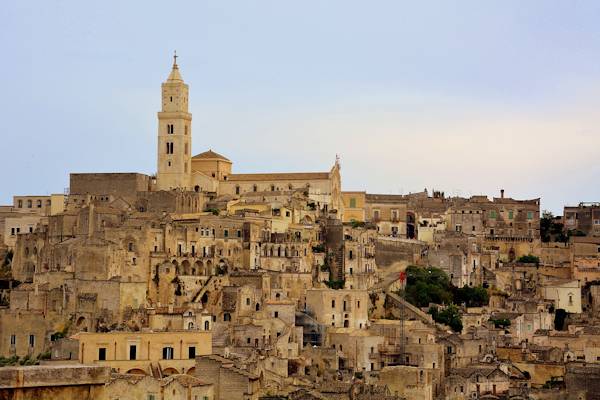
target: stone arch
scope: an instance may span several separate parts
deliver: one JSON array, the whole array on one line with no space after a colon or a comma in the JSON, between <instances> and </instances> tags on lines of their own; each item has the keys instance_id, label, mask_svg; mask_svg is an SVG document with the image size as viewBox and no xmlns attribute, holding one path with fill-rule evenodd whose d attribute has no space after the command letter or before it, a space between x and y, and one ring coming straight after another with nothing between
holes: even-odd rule
<instances>
[{"instance_id":1,"label":"stone arch","mask_svg":"<svg viewBox=\"0 0 600 400\"><path fill-rule=\"evenodd\" d=\"M204 264L202 261L196 261L194 265L194 267L198 275L202 276L206 275Z\"/></svg>"},{"instance_id":2,"label":"stone arch","mask_svg":"<svg viewBox=\"0 0 600 400\"><path fill-rule=\"evenodd\" d=\"M77 320L76 323L76 327L80 329L82 329L86 328L87 322L85 317L84 316L80 316Z\"/></svg>"},{"instance_id":3,"label":"stone arch","mask_svg":"<svg viewBox=\"0 0 600 400\"><path fill-rule=\"evenodd\" d=\"M147 373L143 370L138 368L134 368L132 369L131 369L126 372L127 374L142 375L147 375Z\"/></svg>"},{"instance_id":4,"label":"stone arch","mask_svg":"<svg viewBox=\"0 0 600 400\"><path fill-rule=\"evenodd\" d=\"M188 260L184 260L181 265L181 268L183 275L190 275L191 273L191 266L189 261Z\"/></svg>"},{"instance_id":5,"label":"stone arch","mask_svg":"<svg viewBox=\"0 0 600 400\"><path fill-rule=\"evenodd\" d=\"M194 376L195 374L196 369L195 366L193 366L187 370L186 373L187 375L191 375Z\"/></svg>"},{"instance_id":6,"label":"stone arch","mask_svg":"<svg viewBox=\"0 0 600 400\"><path fill-rule=\"evenodd\" d=\"M167 376L179 374L178 370L176 368L172 367L167 367L169 368L165 368L162 372L163 376Z\"/></svg>"}]
</instances>

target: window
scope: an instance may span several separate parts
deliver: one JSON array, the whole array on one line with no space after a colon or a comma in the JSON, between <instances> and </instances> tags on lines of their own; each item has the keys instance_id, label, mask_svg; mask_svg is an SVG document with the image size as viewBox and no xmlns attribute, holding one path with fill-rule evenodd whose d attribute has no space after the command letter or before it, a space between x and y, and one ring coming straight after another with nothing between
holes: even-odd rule
<instances>
[{"instance_id":1,"label":"window","mask_svg":"<svg viewBox=\"0 0 600 400\"><path fill-rule=\"evenodd\" d=\"M353 251L351 250L349 250L349 259L352 260L353 258Z\"/></svg>"},{"instance_id":2,"label":"window","mask_svg":"<svg viewBox=\"0 0 600 400\"><path fill-rule=\"evenodd\" d=\"M380 218L380 211L378 210L373 210L373 217L376 221L377 220Z\"/></svg>"},{"instance_id":3,"label":"window","mask_svg":"<svg viewBox=\"0 0 600 400\"><path fill-rule=\"evenodd\" d=\"M235 194L238 195L240 194L240 186L238 185L236 185L235 190Z\"/></svg>"},{"instance_id":4,"label":"window","mask_svg":"<svg viewBox=\"0 0 600 400\"><path fill-rule=\"evenodd\" d=\"M99 348L98 351L98 360L102 361L105 360L106 360L106 348Z\"/></svg>"},{"instance_id":5,"label":"window","mask_svg":"<svg viewBox=\"0 0 600 400\"><path fill-rule=\"evenodd\" d=\"M173 358L173 348L171 347L163 347L163 359L168 360L174 359Z\"/></svg>"},{"instance_id":6,"label":"window","mask_svg":"<svg viewBox=\"0 0 600 400\"><path fill-rule=\"evenodd\" d=\"M257 185L253 185L253 192L257 192Z\"/></svg>"},{"instance_id":7,"label":"window","mask_svg":"<svg viewBox=\"0 0 600 400\"><path fill-rule=\"evenodd\" d=\"M156 398L154 394L149 394L148 393L147 400L156 400Z\"/></svg>"},{"instance_id":8,"label":"window","mask_svg":"<svg viewBox=\"0 0 600 400\"><path fill-rule=\"evenodd\" d=\"M534 216L533 217L533 213L532 211L528 211L527 214L527 218L528 220L532 220Z\"/></svg>"},{"instance_id":9,"label":"window","mask_svg":"<svg viewBox=\"0 0 600 400\"><path fill-rule=\"evenodd\" d=\"M229 235L228 231L226 228L224 231L224 237L228 237Z\"/></svg>"},{"instance_id":10,"label":"window","mask_svg":"<svg viewBox=\"0 0 600 400\"><path fill-rule=\"evenodd\" d=\"M184 146L184 154L187 155L188 153L188 143L185 143Z\"/></svg>"},{"instance_id":11,"label":"window","mask_svg":"<svg viewBox=\"0 0 600 400\"><path fill-rule=\"evenodd\" d=\"M167 124L167 134L173 134L174 132L174 125L172 124Z\"/></svg>"},{"instance_id":12,"label":"window","mask_svg":"<svg viewBox=\"0 0 600 400\"><path fill-rule=\"evenodd\" d=\"M350 198L350 203L349 207L352 208L356 208L356 198Z\"/></svg>"},{"instance_id":13,"label":"window","mask_svg":"<svg viewBox=\"0 0 600 400\"><path fill-rule=\"evenodd\" d=\"M205 321L204 324L204 330L208 330L210 329L210 325L209 321Z\"/></svg>"},{"instance_id":14,"label":"window","mask_svg":"<svg viewBox=\"0 0 600 400\"><path fill-rule=\"evenodd\" d=\"M135 345L130 345L129 348L129 359L132 360L136 360L137 352L137 346Z\"/></svg>"},{"instance_id":15,"label":"window","mask_svg":"<svg viewBox=\"0 0 600 400\"><path fill-rule=\"evenodd\" d=\"M458 232L462 232L462 226L460 224L456 224L455 227L455 231Z\"/></svg>"},{"instance_id":16,"label":"window","mask_svg":"<svg viewBox=\"0 0 600 400\"><path fill-rule=\"evenodd\" d=\"M274 317L277 318L279 317L279 315L278 311L275 311L274 313Z\"/></svg>"},{"instance_id":17,"label":"window","mask_svg":"<svg viewBox=\"0 0 600 400\"><path fill-rule=\"evenodd\" d=\"M37 206L37 208L41 208L42 206L42 200L37 200L36 204Z\"/></svg>"},{"instance_id":18,"label":"window","mask_svg":"<svg viewBox=\"0 0 600 400\"><path fill-rule=\"evenodd\" d=\"M173 142L167 142L166 145L166 154L173 154L174 152L174 146Z\"/></svg>"},{"instance_id":19,"label":"window","mask_svg":"<svg viewBox=\"0 0 600 400\"><path fill-rule=\"evenodd\" d=\"M250 305L250 298L246 298L246 305Z\"/></svg>"},{"instance_id":20,"label":"window","mask_svg":"<svg viewBox=\"0 0 600 400\"><path fill-rule=\"evenodd\" d=\"M491 219L495 219L497 218L497 214L495 210L491 210L490 213L490 217Z\"/></svg>"},{"instance_id":21,"label":"window","mask_svg":"<svg viewBox=\"0 0 600 400\"><path fill-rule=\"evenodd\" d=\"M188 358L190 359L194 359L196 356L196 348L195 346L192 346L188 347Z\"/></svg>"},{"instance_id":22,"label":"window","mask_svg":"<svg viewBox=\"0 0 600 400\"><path fill-rule=\"evenodd\" d=\"M18 200L18 208L22 208L23 206L23 202L22 200Z\"/></svg>"},{"instance_id":23,"label":"window","mask_svg":"<svg viewBox=\"0 0 600 400\"><path fill-rule=\"evenodd\" d=\"M184 130L184 134L187 135L188 133L188 127L189 126L185 125Z\"/></svg>"},{"instance_id":24,"label":"window","mask_svg":"<svg viewBox=\"0 0 600 400\"><path fill-rule=\"evenodd\" d=\"M14 347L16 344L16 335L14 334L13 333L10 337L10 343L11 347Z\"/></svg>"},{"instance_id":25,"label":"window","mask_svg":"<svg viewBox=\"0 0 600 400\"><path fill-rule=\"evenodd\" d=\"M511 209L508 213L508 218L512 220L514 216L513 214L514 214L512 210Z\"/></svg>"},{"instance_id":26,"label":"window","mask_svg":"<svg viewBox=\"0 0 600 400\"><path fill-rule=\"evenodd\" d=\"M332 300L331 303L332 308L335 308L335 300Z\"/></svg>"},{"instance_id":27,"label":"window","mask_svg":"<svg viewBox=\"0 0 600 400\"><path fill-rule=\"evenodd\" d=\"M271 187L271 191L275 191L275 185L271 185L270 189Z\"/></svg>"},{"instance_id":28,"label":"window","mask_svg":"<svg viewBox=\"0 0 600 400\"><path fill-rule=\"evenodd\" d=\"M237 237L240 238L241 238L242 234L241 236L241 230L237 230Z\"/></svg>"}]
</instances>

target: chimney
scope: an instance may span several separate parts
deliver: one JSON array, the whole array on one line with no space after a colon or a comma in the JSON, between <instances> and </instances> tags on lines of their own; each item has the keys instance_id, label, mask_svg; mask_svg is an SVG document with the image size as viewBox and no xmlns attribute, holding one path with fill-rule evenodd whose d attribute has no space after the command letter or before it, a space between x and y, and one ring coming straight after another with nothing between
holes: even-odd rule
<instances>
[{"instance_id":1,"label":"chimney","mask_svg":"<svg viewBox=\"0 0 600 400\"><path fill-rule=\"evenodd\" d=\"M504 196L504 189L501 189L500 192L501 197L503 200Z\"/></svg>"}]
</instances>

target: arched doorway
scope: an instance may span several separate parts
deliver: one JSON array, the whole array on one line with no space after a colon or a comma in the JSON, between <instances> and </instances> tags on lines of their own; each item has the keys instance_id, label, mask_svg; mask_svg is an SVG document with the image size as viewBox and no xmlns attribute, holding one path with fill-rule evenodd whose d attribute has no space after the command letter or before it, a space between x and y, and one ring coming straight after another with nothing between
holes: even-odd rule
<instances>
[{"instance_id":1,"label":"arched doorway","mask_svg":"<svg viewBox=\"0 0 600 400\"><path fill-rule=\"evenodd\" d=\"M415 217L414 213L410 212L408 212L406 218L407 223L406 226L406 237L410 239L414 239L416 235L415 221Z\"/></svg>"}]
</instances>

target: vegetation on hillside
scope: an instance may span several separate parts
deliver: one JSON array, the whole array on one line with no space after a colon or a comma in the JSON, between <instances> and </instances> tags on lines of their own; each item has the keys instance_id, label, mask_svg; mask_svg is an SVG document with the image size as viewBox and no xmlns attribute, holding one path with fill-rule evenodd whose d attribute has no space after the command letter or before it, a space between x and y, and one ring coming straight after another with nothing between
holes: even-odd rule
<instances>
[{"instance_id":1,"label":"vegetation on hillside","mask_svg":"<svg viewBox=\"0 0 600 400\"><path fill-rule=\"evenodd\" d=\"M530 255L525 255L520 257L517 261L521 263L529 263L533 264L538 265L540 264L540 260L539 257L529 254Z\"/></svg>"},{"instance_id":2,"label":"vegetation on hillside","mask_svg":"<svg viewBox=\"0 0 600 400\"><path fill-rule=\"evenodd\" d=\"M415 266L409 266L406 270L407 281L404 293L404 298L412 304L421 307L428 307L431 303L440 304L463 304L469 307L479 307L489 304L489 296L487 290L481 286L473 287L466 286L461 288L454 286L451 282L447 274L441 269L433 267L424 268Z\"/></svg>"},{"instance_id":3,"label":"vegetation on hillside","mask_svg":"<svg viewBox=\"0 0 600 400\"><path fill-rule=\"evenodd\" d=\"M457 332L461 332L463 327L459 308L455 304L451 304L439 312L438 307L432 306L428 312L436 322L444 324L450 327L453 331Z\"/></svg>"},{"instance_id":4,"label":"vegetation on hillside","mask_svg":"<svg viewBox=\"0 0 600 400\"><path fill-rule=\"evenodd\" d=\"M429 307L429 312L435 321L449 326L456 332L462 331L462 324L460 311L457 305L465 305L469 307L480 307L489 304L489 295L487 290L481 286L473 287L466 286L461 288L454 286L445 272L438 268L432 267L424 268L410 265L406 270L407 280L405 290L397 293L413 305L420 307L427 307L431 304L443 305L447 307L440 308L433 306Z\"/></svg>"}]
</instances>

